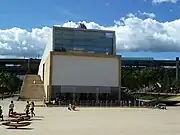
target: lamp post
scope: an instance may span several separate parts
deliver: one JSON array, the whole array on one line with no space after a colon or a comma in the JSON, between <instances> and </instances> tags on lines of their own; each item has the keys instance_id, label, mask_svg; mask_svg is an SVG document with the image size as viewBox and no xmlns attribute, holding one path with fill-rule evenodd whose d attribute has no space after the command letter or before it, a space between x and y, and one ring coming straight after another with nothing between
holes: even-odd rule
<instances>
[{"instance_id":1,"label":"lamp post","mask_svg":"<svg viewBox=\"0 0 180 135\"><path fill-rule=\"evenodd\" d=\"M27 73L25 74L29 74L30 66L30 59L28 59L27 68Z\"/></svg>"},{"instance_id":2,"label":"lamp post","mask_svg":"<svg viewBox=\"0 0 180 135\"><path fill-rule=\"evenodd\" d=\"M119 86L118 91L118 99L120 103L121 97L121 86Z\"/></svg>"},{"instance_id":3,"label":"lamp post","mask_svg":"<svg viewBox=\"0 0 180 135\"><path fill-rule=\"evenodd\" d=\"M179 77L179 57L176 57L176 81L178 81Z\"/></svg>"}]
</instances>

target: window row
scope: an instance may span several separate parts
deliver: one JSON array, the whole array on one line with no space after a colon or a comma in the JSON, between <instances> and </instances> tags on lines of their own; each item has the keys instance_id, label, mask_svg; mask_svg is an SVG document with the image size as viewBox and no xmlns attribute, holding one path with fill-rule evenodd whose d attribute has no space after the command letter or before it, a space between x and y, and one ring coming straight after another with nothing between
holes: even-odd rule
<instances>
[{"instance_id":1,"label":"window row","mask_svg":"<svg viewBox=\"0 0 180 135\"><path fill-rule=\"evenodd\" d=\"M73 44L69 45L59 44L55 44L55 48L63 48L61 47L66 48L85 48L90 50L94 49L98 50L98 49L102 50L106 49L105 50L109 49L107 50L111 50L114 48L111 46L107 46L101 45L103 46L94 46L90 45L92 46L88 45L71 45Z\"/></svg>"},{"instance_id":2,"label":"window row","mask_svg":"<svg viewBox=\"0 0 180 135\"><path fill-rule=\"evenodd\" d=\"M64 52L73 51L80 51L87 52L102 53L108 53L112 54L113 53L112 49L108 48L86 48L72 47L62 47L58 48L55 48L55 51L60 51Z\"/></svg>"},{"instance_id":3,"label":"window row","mask_svg":"<svg viewBox=\"0 0 180 135\"><path fill-rule=\"evenodd\" d=\"M82 42L84 41L80 42L74 41L75 42L71 41L55 41L55 45L59 46L63 45L68 46L86 46L101 47L113 47L113 42L109 42L111 41L107 42Z\"/></svg>"}]
</instances>

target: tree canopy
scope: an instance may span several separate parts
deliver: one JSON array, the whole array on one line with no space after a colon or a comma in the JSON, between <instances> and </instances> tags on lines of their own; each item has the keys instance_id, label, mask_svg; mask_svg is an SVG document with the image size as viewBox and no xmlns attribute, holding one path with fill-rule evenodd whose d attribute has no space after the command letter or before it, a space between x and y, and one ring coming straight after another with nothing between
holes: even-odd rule
<instances>
[{"instance_id":1,"label":"tree canopy","mask_svg":"<svg viewBox=\"0 0 180 135\"><path fill-rule=\"evenodd\" d=\"M19 90L21 86L21 80L15 75L17 74L13 74L5 71L1 71L3 72L0 72L0 91L1 95L3 93L7 93L5 92L9 93L13 93Z\"/></svg>"},{"instance_id":2,"label":"tree canopy","mask_svg":"<svg viewBox=\"0 0 180 135\"><path fill-rule=\"evenodd\" d=\"M161 92L179 92L180 85L180 81L176 81L175 76L175 69L168 69L162 68L158 69L148 68L144 68L142 69L122 69L122 86L125 87L129 88L132 91L137 91L141 90L145 88L150 88L154 87L154 90L158 90L157 89L157 83L161 85L161 88L158 89Z\"/></svg>"}]
</instances>

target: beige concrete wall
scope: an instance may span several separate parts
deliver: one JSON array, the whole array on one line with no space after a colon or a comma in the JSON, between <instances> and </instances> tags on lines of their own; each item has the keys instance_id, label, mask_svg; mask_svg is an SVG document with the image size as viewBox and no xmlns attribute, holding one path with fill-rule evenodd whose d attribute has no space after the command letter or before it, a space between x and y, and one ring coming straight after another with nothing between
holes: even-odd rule
<instances>
[{"instance_id":1,"label":"beige concrete wall","mask_svg":"<svg viewBox=\"0 0 180 135\"><path fill-rule=\"evenodd\" d=\"M101 86L114 87L118 87L120 84L120 57L118 56L99 55L93 54L81 54L63 53L53 52L52 59L53 60L52 67L52 85L66 85L87 86Z\"/></svg>"},{"instance_id":2,"label":"beige concrete wall","mask_svg":"<svg viewBox=\"0 0 180 135\"><path fill-rule=\"evenodd\" d=\"M45 94L47 98L48 96L48 90L50 83L50 71L51 63L50 59L51 61L51 56L49 52L49 56L48 54L47 58L44 63L44 78L43 82L44 80L44 84Z\"/></svg>"}]
</instances>

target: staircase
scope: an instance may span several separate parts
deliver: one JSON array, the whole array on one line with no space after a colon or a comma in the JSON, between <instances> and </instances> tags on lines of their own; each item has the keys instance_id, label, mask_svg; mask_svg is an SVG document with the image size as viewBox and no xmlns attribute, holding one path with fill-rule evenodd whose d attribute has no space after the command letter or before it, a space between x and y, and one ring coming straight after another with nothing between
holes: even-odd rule
<instances>
[{"instance_id":1,"label":"staircase","mask_svg":"<svg viewBox=\"0 0 180 135\"><path fill-rule=\"evenodd\" d=\"M27 74L29 75L25 75L21 89L20 96L19 98L22 100L29 100L38 101L42 101L44 96L45 96L44 84L43 83L41 80L40 76L38 75L31 75Z\"/></svg>"}]
</instances>

